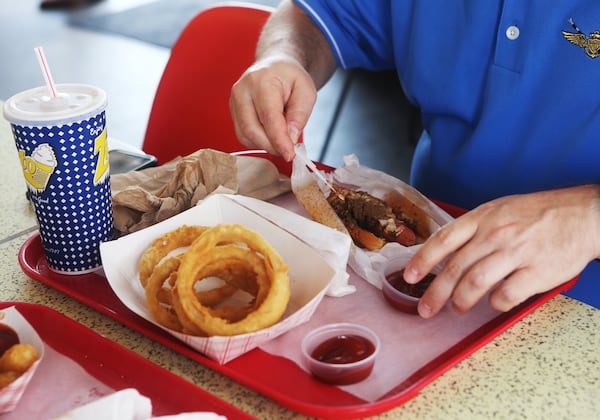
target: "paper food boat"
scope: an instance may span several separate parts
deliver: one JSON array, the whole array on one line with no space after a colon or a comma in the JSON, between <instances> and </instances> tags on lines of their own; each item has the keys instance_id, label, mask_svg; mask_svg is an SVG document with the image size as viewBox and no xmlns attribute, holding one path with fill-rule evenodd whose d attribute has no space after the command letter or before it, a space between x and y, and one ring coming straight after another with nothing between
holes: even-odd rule
<instances>
[{"instance_id":1,"label":"paper food boat","mask_svg":"<svg viewBox=\"0 0 600 420\"><path fill-rule=\"evenodd\" d=\"M35 330L23 316L19 313L17 309L11 306L0 311L0 322L11 327L18 335L20 343L32 345L36 350L38 357L37 361L24 373L12 383L0 390L0 414L9 412L14 410L21 398L37 369L44 355L44 346L43 342Z\"/></svg>"},{"instance_id":2,"label":"paper food boat","mask_svg":"<svg viewBox=\"0 0 600 420\"><path fill-rule=\"evenodd\" d=\"M345 270L349 253L350 244L344 235L285 209L263 201L236 195L215 195L207 198L191 209L155 225L101 245L101 253L104 271L110 285L121 301L132 311L159 326L147 306L143 289L139 281L138 266L141 255L154 239L185 224L211 226L221 223L238 223L261 234L275 249L290 268L288 273L291 289L291 297L286 311L280 322L268 328L252 333L228 337L224 336L200 337L187 335L161 327L203 354L223 364L255 348L265 342L309 320L331 283L340 277L346 280L348 276ZM331 234L336 249L316 249L311 246L312 240Z\"/></svg>"}]
</instances>

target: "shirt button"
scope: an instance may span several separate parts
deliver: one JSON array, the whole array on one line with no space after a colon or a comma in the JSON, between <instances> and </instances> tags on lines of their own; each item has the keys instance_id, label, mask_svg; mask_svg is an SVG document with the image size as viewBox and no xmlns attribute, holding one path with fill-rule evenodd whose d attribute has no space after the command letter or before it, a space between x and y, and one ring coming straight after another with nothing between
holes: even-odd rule
<instances>
[{"instance_id":1,"label":"shirt button","mask_svg":"<svg viewBox=\"0 0 600 420\"><path fill-rule=\"evenodd\" d=\"M520 31L518 27L513 25L514 26L509 26L506 31L506 35L509 40L515 40L519 37L520 33Z\"/></svg>"}]
</instances>

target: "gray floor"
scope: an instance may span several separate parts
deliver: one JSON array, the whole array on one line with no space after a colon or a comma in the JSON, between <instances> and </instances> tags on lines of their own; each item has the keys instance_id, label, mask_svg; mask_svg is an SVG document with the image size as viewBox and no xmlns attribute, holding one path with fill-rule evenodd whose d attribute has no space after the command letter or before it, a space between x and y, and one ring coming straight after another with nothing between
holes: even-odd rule
<instances>
[{"instance_id":1,"label":"gray floor","mask_svg":"<svg viewBox=\"0 0 600 420\"><path fill-rule=\"evenodd\" d=\"M33 50L37 46L43 46L56 83L71 82L89 83L102 87L107 91L109 102L107 112L109 135L134 146L141 147L154 92L169 54L169 49L118 35L91 31L68 24L74 14L116 12L154 0L104 0L92 6L73 11L41 11L37 0L3 0L0 10L0 49L2 56L0 67L0 99L4 100L19 91L44 84ZM365 71L343 72L339 71L320 93L313 115L305 132L305 139L310 156L333 166L341 165L343 155L355 153L362 164L385 171L402 179L407 180L415 135L418 130L417 115L407 104L392 72L374 73ZM338 109L339 99L348 80L348 88L342 106Z\"/></svg>"}]
</instances>

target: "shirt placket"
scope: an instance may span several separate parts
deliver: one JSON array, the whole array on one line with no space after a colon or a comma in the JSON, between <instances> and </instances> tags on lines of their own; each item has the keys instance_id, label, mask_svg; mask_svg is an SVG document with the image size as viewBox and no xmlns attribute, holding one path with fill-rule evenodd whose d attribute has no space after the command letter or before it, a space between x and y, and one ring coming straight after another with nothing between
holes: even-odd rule
<instances>
[{"instance_id":1,"label":"shirt placket","mask_svg":"<svg viewBox=\"0 0 600 420\"><path fill-rule=\"evenodd\" d=\"M494 64L511 71L520 72L522 68L522 60L520 52L523 51L523 44L526 34L527 28L524 28L525 18L529 2L521 0L505 0L498 28Z\"/></svg>"}]
</instances>

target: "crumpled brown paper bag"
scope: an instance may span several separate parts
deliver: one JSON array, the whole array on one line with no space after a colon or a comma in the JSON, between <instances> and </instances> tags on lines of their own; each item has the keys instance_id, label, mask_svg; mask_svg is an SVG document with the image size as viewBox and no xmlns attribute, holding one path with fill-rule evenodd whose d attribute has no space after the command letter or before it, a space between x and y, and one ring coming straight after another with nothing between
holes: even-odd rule
<instances>
[{"instance_id":1,"label":"crumpled brown paper bag","mask_svg":"<svg viewBox=\"0 0 600 420\"><path fill-rule=\"evenodd\" d=\"M112 175L111 182L115 234L116 238L152 225L179 213L193 206L208 195L218 193L239 194L263 200L268 200L291 190L289 178L280 174L274 164L264 158L249 156L236 156L210 149L202 149L187 156L177 158L163 165L134 172Z\"/></svg>"}]
</instances>

